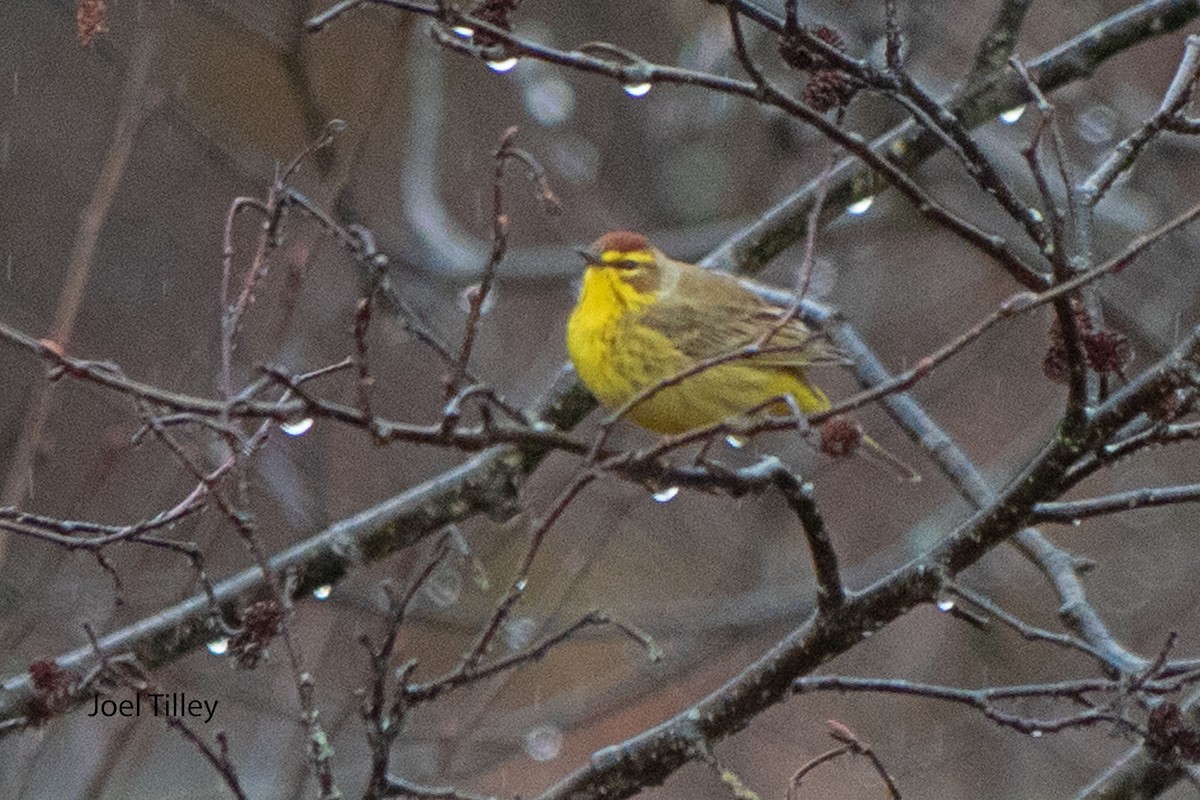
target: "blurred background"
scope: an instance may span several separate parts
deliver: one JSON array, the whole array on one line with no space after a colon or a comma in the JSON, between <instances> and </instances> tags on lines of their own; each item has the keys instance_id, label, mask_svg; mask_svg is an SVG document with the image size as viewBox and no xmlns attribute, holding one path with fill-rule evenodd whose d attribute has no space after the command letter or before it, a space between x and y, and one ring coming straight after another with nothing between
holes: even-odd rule
<instances>
[{"instance_id":1,"label":"blurred background","mask_svg":"<svg viewBox=\"0 0 1200 800\"><path fill-rule=\"evenodd\" d=\"M670 255L693 260L815 176L831 152L819 137L773 110L687 88L659 86L637 98L612 81L524 61L505 73L438 49L424 21L382 8L361 8L312 35L302 23L329 2L128 0L111 4L107 31L86 48L76 39L74 3L35 0L0 4L0 319L82 357L117 361L129 376L181 392L217 396L222 225L233 197L262 194L277 170L339 117L349 129L303 168L296 186L343 221L369 226L392 258L392 278L403 296L452 343L462 335L465 290L479 279L490 231L492 151L508 126L545 167L565 212L547 217L516 169L505 184L511 247L472 362L478 375L518 403L539 396L566 358L561 336L580 270L572 249L613 228L642 229ZM641 487L607 479L585 492L554 529L499 647L516 649L601 607L651 633L667 651L659 665L612 629L585 634L539 662L422 708L398 743L393 771L415 781L504 796L534 794L586 762L591 753L668 718L728 679L803 618L813 591L806 551L794 517L774 495L735 501L685 492L663 504ZM831 746L824 720L837 718L873 746L907 796L1012 798L1071 795L1131 744L1098 728L1029 739L962 709L920 700L828 694L791 699L718 748L718 757L765 797L781 797L794 770ZM0 346L0 504L63 518L127 524L174 505L194 484L158 443L131 444L140 420L128 399L68 380L48 383L42 363L12 347ZM898 371L976 322L1016 289L1004 271L885 192L862 214L844 216L817 236L817 293L844 311L888 366ZM0 671L7 676L86 643L82 622L112 632L198 591L189 563L161 551L131 547L110 552L124 591L89 556L22 539L0 538ZM155 718L103 721L76 713L0 741L0 795L16 798L216 798L227 792L194 748ZM773 451L810 476L852 586L861 586L946 534L970 509L878 408L859 414L870 433L926 475L908 487L860 460L831 463L786 436L718 454L736 464ZM1044 309L998 328L919 384L914 394L999 487L1052 433L1065 393L1041 374L1050 318ZM263 543L274 553L461 462L458 452L373 444L364 434L320 422L303 437L274 436L257 461L251 492ZM1175 629L1182 653L1197 651L1196 512L1185 505L1045 529L1058 543L1098 562L1086 581L1091 598L1125 646L1152 656ZM349 356L360 277L353 262L322 232L293 215L238 345L235 377L248 382L263 362L306 371ZM249 673L203 650L155 673L162 687L221 702L205 734L227 731L238 773L253 798L314 797L291 674L281 653ZM978 630L933 609L917 609L824 670L970 687L1093 676L1094 665L998 629ZM397 658L418 657L423 677L453 665L509 582L531 526L571 476L575 460L555 455L523 489L523 512L503 525L478 518L460 526L473 551L437 570L401 640ZM411 580L431 552L431 541L353 575L323 600L300 604L292 626L317 684L317 703L336 749L335 776L348 797L361 792L369 756L355 692L370 674L356 632L380 629L381 580ZM607 40L658 62L738 76L724 9L698 0L526 2L513 17L518 32L560 47ZM1054 96L1072 165L1083 173L1155 109L1182 53L1182 33L1144 43ZM1104 286L1107 319L1132 338L1136 368L1156 358L1196 322L1196 233L1182 232ZM1101 206L1100 253L1108 253L1196 201L1196 139L1169 135L1156 142ZM968 70L997 2L901 2L911 72L934 93L949 92ZM377 413L419 423L439 418L442 364L396 321L377 315L373 335ZM1056 598L1030 565L1004 547L962 578L1026 620L1055 628ZM1016 52L1030 59L1131 4L1118 2L1034 3ZM945 155L922 167L916 178L946 204L1022 246L1020 233ZM1090 479L1078 496L1195 480L1195 459L1157 450ZM836 26L855 55L882 53L882 3L802 2L801 21ZM181 525L178 537L199 543L217 579L250 566L245 547L223 518L212 512ZM1034 113L975 132L994 162L1025 192L1033 192L1021 151L1036 127ZM811 775L799 797L879 798L884 792L867 764L841 760ZM707 767L686 767L649 797L726 798L731 792ZM863 95L851 106L846 125L870 137L901 121L894 105ZM787 285L802 256L796 246L774 262L763 279ZM752 35L751 52L775 64L775 41ZM327 396L353 403L353 379L330 382ZM848 375L820 376L835 397L854 390ZM636 446L649 436L628 427L618 441Z\"/></svg>"}]
</instances>

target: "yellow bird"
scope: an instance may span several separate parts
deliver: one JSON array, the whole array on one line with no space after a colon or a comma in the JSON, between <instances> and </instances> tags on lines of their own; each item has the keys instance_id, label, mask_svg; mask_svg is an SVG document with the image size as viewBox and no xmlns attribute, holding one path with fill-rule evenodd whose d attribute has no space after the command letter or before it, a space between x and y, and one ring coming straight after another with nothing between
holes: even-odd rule
<instances>
[{"instance_id":1,"label":"yellow bird","mask_svg":"<svg viewBox=\"0 0 1200 800\"><path fill-rule=\"evenodd\" d=\"M669 382L631 408L627 416L642 427L663 434L683 433L766 407L767 412L782 416L791 410L784 397L791 397L800 411L809 414L830 408L830 400L807 376L807 367L846 363L837 350L795 318L784 320L788 310L767 302L733 277L669 258L639 233L616 230L600 237L589 249L579 251L587 263L579 298L567 324L566 341L569 355L582 382L605 406L617 410L653 386ZM761 352L719 363L673 383L671 379L703 362L727 356L761 341Z\"/></svg>"}]
</instances>

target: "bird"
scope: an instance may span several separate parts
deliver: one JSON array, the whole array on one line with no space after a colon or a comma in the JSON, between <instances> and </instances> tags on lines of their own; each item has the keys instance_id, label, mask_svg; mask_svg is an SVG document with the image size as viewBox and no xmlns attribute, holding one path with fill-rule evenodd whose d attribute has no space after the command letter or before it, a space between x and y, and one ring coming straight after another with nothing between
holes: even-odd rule
<instances>
[{"instance_id":1,"label":"bird","mask_svg":"<svg viewBox=\"0 0 1200 800\"><path fill-rule=\"evenodd\" d=\"M731 276L667 257L641 233L613 230L580 252L586 263L581 289L566 329L567 350L580 379L604 406L617 410L654 387L660 387L628 409L627 417L642 427L659 434L681 434L760 409L776 414L792 413L791 400L804 415L827 410L831 404L825 393L809 379L807 368L847 363L844 356L797 318L793 310L768 302ZM720 362L673 382L674 378L714 359ZM757 353L744 350L758 343Z\"/></svg>"},{"instance_id":2,"label":"bird","mask_svg":"<svg viewBox=\"0 0 1200 800\"><path fill-rule=\"evenodd\" d=\"M641 233L621 230L604 233L590 247L578 249L586 264L578 299L566 325L566 347L579 379L605 407L621 411L636 424L657 434L680 434L715 425L747 414L764 413L777 416L820 413L832 407L827 395L809 378L809 368L847 365L848 359L824 337L807 327L792 309L767 301L737 278L668 257ZM864 443L904 480L917 481L920 476L851 423L850 448L843 437L834 446L841 455Z\"/></svg>"}]
</instances>

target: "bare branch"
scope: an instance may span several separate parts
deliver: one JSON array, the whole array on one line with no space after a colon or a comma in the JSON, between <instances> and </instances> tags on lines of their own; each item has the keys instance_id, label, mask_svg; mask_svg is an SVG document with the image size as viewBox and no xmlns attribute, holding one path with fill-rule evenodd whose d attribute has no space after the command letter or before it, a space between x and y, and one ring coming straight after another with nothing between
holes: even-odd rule
<instances>
[{"instance_id":1,"label":"bare branch","mask_svg":"<svg viewBox=\"0 0 1200 800\"><path fill-rule=\"evenodd\" d=\"M1195 502L1200 499L1200 484L1156 488L1148 487L1121 492L1102 497L1071 501L1041 503L1033 508L1033 519L1038 523L1051 522L1074 524L1082 519L1140 509Z\"/></svg>"},{"instance_id":2,"label":"bare branch","mask_svg":"<svg viewBox=\"0 0 1200 800\"><path fill-rule=\"evenodd\" d=\"M897 694L954 702L974 708L999 725L1035 736L1108 722L1120 728L1131 728L1134 724L1121 714L1121 704L1129 687L1120 680L1082 680L1040 684L993 687L972 690L892 679L867 679L837 676L810 676L795 681L795 692L800 693L816 691L863 692ZM1069 701L1084 708L1081 712L1057 718L1036 718L1008 712L997 707L996 700L1030 698L1057 699ZM1151 696L1178 692L1182 684L1177 681L1149 681L1136 686L1136 691ZM1096 706L1088 697L1096 692L1117 695L1104 706Z\"/></svg>"},{"instance_id":3,"label":"bare branch","mask_svg":"<svg viewBox=\"0 0 1200 800\"><path fill-rule=\"evenodd\" d=\"M982 40L977 50L972 69L967 79L967 85L972 86L981 82L1004 69L1014 50L1032 0L1002 0L989 34Z\"/></svg>"},{"instance_id":4,"label":"bare branch","mask_svg":"<svg viewBox=\"0 0 1200 800\"><path fill-rule=\"evenodd\" d=\"M1156 137L1192 98L1195 83L1200 75L1200 36L1190 36L1185 40L1184 53L1176 73L1155 114L1133 133L1117 145L1110 154L1082 184L1079 191L1083 202L1089 206L1094 206L1100 201L1119 175L1132 165L1144 147Z\"/></svg>"}]
</instances>

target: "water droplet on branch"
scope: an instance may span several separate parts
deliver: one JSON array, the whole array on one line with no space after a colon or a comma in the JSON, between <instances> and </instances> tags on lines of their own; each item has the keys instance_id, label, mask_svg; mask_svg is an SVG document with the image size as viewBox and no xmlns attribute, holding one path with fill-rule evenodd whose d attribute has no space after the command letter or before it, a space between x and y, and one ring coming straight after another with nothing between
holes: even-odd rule
<instances>
[{"instance_id":1,"label":"water droplet on branch","mask_svg":"<svg viewBox=\"0 0 1200 800\"><path fill-rule=\"evenodd\" d=\"M846 212L852 215L863 215L870 209L874 202L874 196L868 196L848 206Z\"/></svg>"},{"instance_id":2,"label":"water droplet on branch","mask_svg":"<svg viewBox=\"0 0 1200 800\"><path fill-rule=\"evenodd\" d=\"M1005 125L1013 125L1021 119L1027 109L1025 104L1012 108L999 114L999 118Z\"/></svg>"},{"instance_id":3,"label":"water droplet on branch","mask_svg":"<svg viewBox=\"0 0 1200 800\"><path fill-rule=\"evenodd\" d=\"M677 496L680 490L678 486L670 486L661 490L654 492L652 496L655 501L659 503L668 503Z\"/></svg>"},{"instance_id":4,"label":"water droplet on branch","mask_svg":"<svg viewBox=\"0 0 1200 800\"><path fill-rule=\"evenodd\" d=\"M518 59L515 55L504 59L494 60L487 60L486 64L489 69L498 73L505 73L510 71L518 64Z\"/></svg>"},{"instance_id":5,"label":"water droplet on branch","mask_svg":"<svg viewBox=\"0 0 1200 800\"><path fill-rule=\"evenodd\" d=\"M301 419L282 423L279 428L286 434L290 436L297 437L306 433L314 426L314 419L310 417L306 417Z\"/></svg>"}]
</instances>

